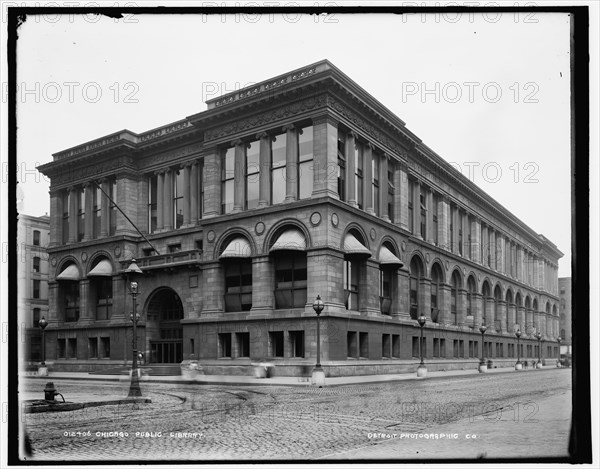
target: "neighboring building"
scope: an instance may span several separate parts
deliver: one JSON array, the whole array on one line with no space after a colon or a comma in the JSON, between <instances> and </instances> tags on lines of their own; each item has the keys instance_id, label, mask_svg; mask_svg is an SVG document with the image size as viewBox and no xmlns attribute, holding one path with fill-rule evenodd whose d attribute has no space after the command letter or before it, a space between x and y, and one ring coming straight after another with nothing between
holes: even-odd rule
<instances>
[{"instance_id":1,"label":"neighboring building","mask_svg":"<svg viewBox=\"0 0 600 469\"><path fill-rule=\"evenodd\" d=\"M571 277L558 278L559 284L560 306L559 315L559 334L561 338L561 354L572 354L572 334L571 330L572 324L572 304L571 297L572 293L571 286Z\"/></svg>"},{"instance_id":2,"label":"neighboring building","mask_svg":"<svg viewBox=\"0 0 600 469\"><path fill-rule=\"evenodd\" d=\"M49 215L36 217L20 214L17 229L17 241L18 263L17 267L18 283L18 315L20 356L25 359L21 364L40 362L41 358L41 332L38 325L40 318L44 316L48 319L48 260L47 247L49 240Z\"/></svg>"},{"instance_id":3,"label":"neighboring building","mask_svg":"<svg viewBox=\"0 0 600 469\"><path fill-rule=\"evenodd\" d=\"M541 330L552 357L558 356L558 296L557 263L562 254L546 237L537 234L421 142L402 121L328 61L322 61L206 102L208 110L142 134L124 130L55 154L53 161L39 168L51 179L50 306L47 351L55 369L93 369L131 360L132 300L122 273L134 257L145 274L139 281L139 342L147 363L179 363L193 353L208 369L240 373L255 360L267 358L278 365L278 374L305 375L316 361L316 317L311 305L318 294L326 304L321 319L321 359L328 375L413 371L419 360L419 315L426 316L424 351L430 369L476 367L481 351L479 325L486 322L485 353L498 366L512 366L516 360L514 328L523 330L521 357L536 357L539 342L526 335ZM133 227L111 200L126 213L157 251Z\"/></svg>"}]
</instances>

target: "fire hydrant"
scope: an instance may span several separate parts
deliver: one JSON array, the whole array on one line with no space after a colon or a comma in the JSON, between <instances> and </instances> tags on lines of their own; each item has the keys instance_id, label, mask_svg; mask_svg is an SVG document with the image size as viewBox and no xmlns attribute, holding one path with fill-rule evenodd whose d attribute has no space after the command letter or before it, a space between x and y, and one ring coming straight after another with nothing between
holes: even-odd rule
<instances>
[{"instance_id":1,"label":"fire hydrant","mask_svg":"<svg viewBox=\"0 0 600 469\"><path fill-rule=\"evenodd\" d=\"M45 396L45 400L48 401L53 401L55 400L55 396L61 394L57 392L57 391L54 387L54 386L53 382L47 382L44 390Z\"/></svg>"}]
</instances>

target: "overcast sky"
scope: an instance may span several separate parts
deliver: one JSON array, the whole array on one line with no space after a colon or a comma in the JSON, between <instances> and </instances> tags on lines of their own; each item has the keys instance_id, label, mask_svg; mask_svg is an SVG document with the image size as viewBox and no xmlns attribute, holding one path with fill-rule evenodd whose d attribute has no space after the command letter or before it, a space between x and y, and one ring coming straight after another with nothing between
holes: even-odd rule
<instances>
[{"instance_id":1,"label":"overcast sky","mask_svg":"<svg viewBox=\"0 0 600 469\"><path fill-rule=\"evenodd\" d=\"M410 131L538 233L544 234L565 254L559 263L559 276L571 276L570 109L569 16L565 14L523 13L384 15L337 14L318 17L290 13L286 15L130 15L118 20L103 17L68 15L30 16L18 32L18 153L24 212L35 216L49 212L48 180L34 171L35 166L51 161L51 154L122 129L142 132L205 110L205 100L326 58L402 119Z\"/></svg>"}]
</instances>

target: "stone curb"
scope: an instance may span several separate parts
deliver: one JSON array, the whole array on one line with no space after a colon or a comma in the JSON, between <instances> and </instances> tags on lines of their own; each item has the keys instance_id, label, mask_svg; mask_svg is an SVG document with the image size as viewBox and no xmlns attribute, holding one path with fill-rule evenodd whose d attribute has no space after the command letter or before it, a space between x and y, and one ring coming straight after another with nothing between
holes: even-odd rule
<instances>
[{"instance_id":1,"label":"stone curb","mask_svg":"<svg viewBox=\"0 0 600 469\"><path fill-rule=\"evenodd\" d=\"M129 399L124 399L108 401L100 401L76 403L72 402L51 404L50 403L37 406L25 406L24 413L56 412L77 410L89 407L95 407L107 405L119 405L135 403L152 403L151 399L145 398L127 398Z\"/></svg>"}]
</instances>

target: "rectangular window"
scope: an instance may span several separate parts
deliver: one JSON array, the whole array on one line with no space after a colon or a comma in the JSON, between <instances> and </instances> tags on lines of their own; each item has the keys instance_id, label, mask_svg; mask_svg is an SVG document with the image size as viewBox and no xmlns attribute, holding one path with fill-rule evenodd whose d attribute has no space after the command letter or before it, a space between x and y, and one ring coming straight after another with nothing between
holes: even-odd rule
<instances>
[{"instance_id":1,"label":"rectangular window","mask_svg":"<svg viewBox=\"0 0 600 469\"><path fill-rule=\"evenodd\" d=\"M237 349L237 357L250 357L250 334L247 332L243 332L241 333L236 333Z\"/></svg>"},{"instance_id":2,"label":"rectangular window","mask_svg":"<svg viewBox=\"0 0 600 469\"><path fill-rule=\"evenodd\" d=\"M275 331L273 332L269 332L270 353L272 357L284 357L284 335L283 331Z\"/></svg>"},{"instance_id":3,"label":"rectangular window","mask_svg":"<svg viewBox=\"0 0 600 469\"><path fill-rule=\"evenodd\" d=\"M62 218L62 240L63 244L68 243L69 235L69 224L70 206L69 199L72 195L73 191L68 192L66 191L62 193L62 207L63 211Z\"/></svg>"},{"instance_id":4,"label":"rectangular window","mask_svg":"<svg viewBox=\"0 0 600 469\"><path fill-rule=\"evenodd\" d=\"M343 276L345 299L345 305L347 310L358 310L359 306L359 265L358 261L352 260L345 260L343 265L344 269Z\"/></svg>"},{"instance_id":5,"label":"rectangular window","mask_svg":"<svg viewBox=\"0 0 600 469\"><path fill-rule=\"evenodd\" d=\"M39 327L39 323L41 311L40 308L35 308L34 307L32 316L33 322L33 326L34 328L38 328Z\"/></svg>"},{"instance_id":6,"label":"rectangular window","mask_svg":"<svg viewBox=\"0 0 600 469\"><path fill-rule=\"evenodd\" d=\"M474 347L473 345L474 351L474 357L478 357L479 353L478 348L478 342L476 341L474 341Z\"/></svg>"},{"instance_id":7,"label":"rectangular window","mask_svg":"<svg viewBox=\"0 0 600 469\"><path fill-rule=\"evenodd\" d=\"M149 232L152 233L156 231L157 227L157 175L154 175L148 178L148 220Z\"/></svg>"},{"instance_id":8,"label":"rectangular window","mask_svg":"<svg viewBox=\"0 0 600 469\"><path fill-rule=\"evenodd\" d=\"M379 179L380 163L380 155L374 152L372 154L372 198L373 208L376 215L380 215L379 199L380 183Z\"/></svg>"},{"instance_id":9,"label":"rectangular window","mask_svg":"<svg viewBox=\"0 0 600 469\"><path fill-rule=\"evenodd\" d=\"M92 213L93 237L96 239L100 237L101 227L101 207L102 193L99 187L95 185L92 192L93 196L93 215Z\"/></svg>"},{"instance_id":10,"label":"rectangular window","mask_svg":"<svg viewBox=\"0 0 600 469\"><path fill-rule=\"evenodd\" d=\"M66 358L66 339L57 339L57 358L61 359L62 358Z\"/></svg>"},{"instance_id":11,"label":"rectangular window","mask_svg":"<svg viewBox=\"0 0 600 469\"><path fill-rule=\"evenodd\" d=\"M82 188L77 189L77 202L78 206L77 225L77 240L81 242L84 237L85 233L85 190L82 186Z\"/></svg>"},{"instance_id":12,"label":"rectangular window","mask_svg":"<svg viewBox=\"0 0 600 469\"><path fill-rule=\"evenodd\" d=\"M459 356L459 347L458 340L453 340L453 358L458 358Z\"/></svg>"},{"instance_id":13,"label":"rectangular window","mask_svg":"<svg viewBox=\"0 0 600 469\"><path fill-rule=\"evenodd\" d=\"M271 143L272 162L271 165L271 204L279 204L285 201L286 194L286 153L287 135L284 133L274 137Z\"/></svg>"},{"instance_id":14,"label":"rectangular window","mask_svg":"<svg viewBox=\"0 0 600 469\"><path fill-rule=\"evenodd\" d=\"M239 261L230 260L225 262L225 303L226 311L249 311L252 306L252 265L250 259Z\"/></svg>"},{"instance_id":15,"label":"rectangular window","mask_svg":"<svg viewBox=\"0 0 600 469\"><path fill-rule=\"evenodd\" d=\"M364 332L360 332L359 335L360 357L363 358L368 358L369 356L368 341L368 333Z\"/></svg>"},{"instance_id":16,"label":"rectangular window","mask_svg":"<svg viewBox=\"0 0 600 469\"><path fill-rule=\"evenodd\" d=\"M110 236L114 235L116 231L117 213L117 209L116 205L117 199L117 186L116 181L111 181L109 187L109 194L111 199L109 202L109 234Z\"/></svg>"},{"instance_id":17,"label":"rectangular window","mask_svg":"<svg viewBox=\"0 0 600 469\"><path fill-rule=\"evenodd\" d=\"M221 202L222 200L221 210L222 214L226 214L232 212L234 203L235 166L235 148L231 147L226 150L222 156L221 161L221 179L222 183L221 188Z\"/></svg>"},{"instance_id":18,"label":"rectangular window","mask_svg":"<svg viewBox=\"0 0 600 469\"><path fill-rule=\"evenodd\" d=\"M36 246L40 246L40 231L38 230L34 230L33 233L33 245Z\"/></svg>"},{"instance_id":19,"label":"rectangular window","mask_svg":"<svg viewBox=\"0 0 600 469\"><path fill-rule=\"evenodd\" d=\"M181 244L177 243L179 244L174 244L168 245L168 252L171 253L176 253L181 251Z\"/></svg>"},{"instance_id":20,"label":"rectangular window","mask_svg":"<svg viewBox=\"0 0 600 469\"><path fill-rule=\"evenodd\" d=\"M40 289L41 281L36 279L34 280L33 281L33 298L35 299L39 299L40 297Z\"/></svg>"},{"instance_id":21,"label":"rectangular window","mask_svg":"<svg viewBox=\"0 0 600 469\"><path fill-rule=\"evenodd\" d=\"M40 273L40 265L41 261L39 257L34 257L33 260L33 272L36 273Z\"/></svg>"},{"instance_id":22,"label":"rectangular window","mask_svg":"<svg viewBox=\"0 0 600 469\"><path fill-rule=\"evenodd\" d=\"M459 340L459 357L464 358L465 356L464 344L464 340Z\"/></svg>"},{"instance_id":23,"label":"rectangular window","mask_svg":"<svg viewBox=\"0 0 600 469\"><path fill-rule=\"evenodd\" d=\"M88 354L89 358L98 358L98 339L96 338L89 338L88 341Z\"/></svg>"},{"instance_id":24,"label":"rectangular window","mask_svg":"<svg viewBox=\"0 0 600 469\"><path fill-rule=\"evenodd\" d=\"M290 356L293 358L304 358L304 331L289 331L290 347Z\"/></svg>"},{"instance_id":25,"label":"rectangular window","mask_svg":"<svg viewBox=\"0 0 600 469\"><path fill-rule=\"evenodd\" d=\"M309 198L312 194L314 177L313 172L313 126L307 126L300 130L298 138L298 143L299 147L298 152L299 158L298 171L299 169L298 180L299 184L298 189L299 199Z\"/></svg>"},{"instance_id":26,"label":"rectangular window","mask_svg":"<svg viewBox=\"0 0 600 469\"><path fill-rule=\"evenodd\" d=\"M360 209L363 209L363 148L361 144L357 143L356 142L354 152L356 174L355 172L356 195L356 201Z\"/></svg>"},{"instance_id":27,"label":"rectangular window","mask_svg":"<svg viewBox=\"0 0 600 469\"><path fill-rule=\"evenodd\" d=\"M389 164L387 176L388 182L388 202L387 213L389 218L391 222L395 222L394 212L395 202L395 196L394 173L394 169L393 164L390 160ZM384 207L381 209L385 209Z\"/></svg>"},{"instance_id":28,"label":"rectangular window","mask_svg":"<svg viewBox=\"0 0 600 469\"><path fill-rule=\"evenodd\" d=\"M202 219L203 215L204 199L204 159L201 159L198 164L198 198L197 213L198 219ZM192 212L192 218L195 216Z\"/></svg>"},{"instance_id":29,"label":"rectangular window","mask_svg":"<svg viewBox=\"0 0 600 469\"><path fill-rule=\"evenodd\" d=\"M305 253L288 253L285 255L275 257L275 283L276 287L275 292L276 309L291 308L304 308L307 301L307 259Z\"/></svg>"},{"instance_id":30,"label":"rectangular window","mask_svg":"<svg viewBox=\"0 0 600 469\"><path fill-rule=\"evenodd\" d=\"M433 206L432 207L432 216L433 228L432 226L433 234L433 238L435 245L438 245L438 215L439 199L437 194L433 194L432 201Z\"/></svg>"},{"instance_id":31,"label":"rectangular window","mask_svg":"<svg viewBox=\"0 0 600 469\"><path fill-rule=\"evenodd\" d=\"M409 179L408 184L408 227L410 232L414 234L414 218L413 214L414 208L414 182Z\"/></svg>"},{"instance_id":32,"label":"rectangular window","mask_svg":"<svg viewBox=\"0 0 600 469\"><path fill-rule=\"evenodd\" d=\"M69 338L67 341L67 358L77 358L77 339L75 338Z\"/></svg>"},{"instance_id":33,"label":"rectangular window","mask_svg":"<svg viewBox=\"0 0 600 469\"><path fill-rule=\"evenodd\" d=\"M351 331L347 331L347 357L354 358L358 358L358 343L357 332Z\"/></svg>"},{"instance_id":34,"label":"rectangular window","mask_svg":"<svg viewBox=\"0 0 600 469\"><path fill-rule=\"evenodd\" d=\"M433 358L439 358L440 356L440 348L439 339L437 338L433 338Z\"/></svg>"},{"instance_id":35,"label":"rectangular window","mask_svg":"<svg viewBox=\"0 0 600 469\"><path fill-rule=\"evenodd\" d=\"M37 361L41 360L41 336L31 336L29 339L29 360L33 361Z\"/></svg>"},{"instance_id":36,"label":"rectangular window","mask_svg":"<svg viewBox=\"0 0 600 469\"><path fill-rule=\"evenodd\" d=\"M110 338L108 337L101 337L100 340L100 348L99 352L100 354L100 358L110 358Z\"/></svg>"},{"instance_id":37,"label":"rectangular window","mask_svg":"<svg viewBox=\"0 0 600 469\"><path fill-rule=\"evenodd\" d=\"M393 334L392 337L392 357L397 358L401 357L400 356L400 335L398 334Z\"/></svg>"},{"instance_id":38,"label":"rectangular window","mask_svg":"<svg viewBox=\"0 0 600 469\"><path fill-rule=\"evenodd\" d=\"M96 294L96 320L105 320L110 318L112 313L112 277L97 277L92 280L94 283Z\"/></svg>"},{"instance_id":39,"label":"rectangular window","mask_svg":"<svg viewBox=\"0 0 600 469\"><path fill-rule=\"evenodd\" d=\"M259 197L260 165L260 141L253 141L248 146L246 150L246 209L253 209L258 207Z\"/></svg>"},{"instance_id":40,"label":"rectangular window","mask_svg":"<svg viewBox=\"0 0 600 469\"><path fill-rule=\"evenodd\" d=\"M74 281L63 282L65 284L64 288L65 322L77 322L79 318L79 283Z\"/></svg>"},{"instance_id":41,"label":"rectangular window","mask_svg":"<svg viewBox=\"0 0 600 469\"><path fill-rule=\"evenodd\" d=\"M379 271L380 276L379 283L380 309L381 313L387 315L391 314L391 296L392 274L392 270L389 268L384 268Z\"/></svg>"},{"instance_id":42,"label":"rectangular window","mask_svg":"<svg viewBox=\"0 0 600 469\"><path fill-rule=\"evenodd\" d=\"M219 353L218 358L232 358L232 346L231 333L219 333L218 335Z\"/></svg>"},{"instance_id":43,"label":"rectangular window","mask_svg":"<svg viewBox=\"0 0 600 469\"><path fill-rule=\"evenodd\" d=\"M446 339L440 339L440 356L441 358L445 358L446 356ZM425 346L424 349L425 351Z\"/></svg>"},{"instance_id":44,"label":"rectangular window","mask_svg":"<svg viewBox=\"0 0 600 469\"><path fill-rule=\"evenodd\" d=\"M346 201L345 186L345 180L346 164L345 155L346 137L344 133L338 129L338 139L337 143L338 153L337 184L337 188L339 197L341 201Z\"/></svg>"},{"instance_id":45,"label":"rectangular window","mask_svg":"<svg viewBox=\"0 0 600 469\"><path fill-rule=\"evenodd\" d=\"M184 170L176 170L174 173L173 203L173 212L174 216L173 223L173 228L178 229L183 225L184 217L184 203L186 202L184 199Z\"/></svg>"},{"instance_id":46,"label":"rectangular window","mask_svg":"<svg viewBox=\"0 0 600 469\"><path fill-rule=\"evenodd\" d=\"M423 185L420 185L420 193L419 197L420 199L420 234L423 239L427 239L426 228L427 207L426 198L426 190Z\"/></svg>"},{"instance_id":47,"label":"rectangular window","mask_svg":"<svg viewBox=\"0 0 600 469\"><path fill-rule=\"evenodd\" d=\"M412 339L412 357L415 358L419 358L420 356L419 343L419 337L417 336L413 336Z\"/></svg>"},{"instance_id":48,"label":"rectangular window","mask_svg":"<svg viewBox=\"0 0 600 469\"><path fill-rule=\"evenodd\" d=\"M458 230L458 247L459 255L463 256L463 234L462 225L463 227L462 218L462 214L459 210L457 214L458 216L458 225L459 223Z\"/></svg>"},{"instance_id":49,"label":"rectangular window","mask_svg":"<svg viewBox=\"0 0 600 469\"><path fill-rule=\"evenodd\" d=\"M383 334L382 337L382 357L390 358L391 357L391 353L390 344L391 346L390 334Z\"/></svg>"}]
</instances>

